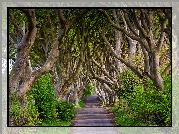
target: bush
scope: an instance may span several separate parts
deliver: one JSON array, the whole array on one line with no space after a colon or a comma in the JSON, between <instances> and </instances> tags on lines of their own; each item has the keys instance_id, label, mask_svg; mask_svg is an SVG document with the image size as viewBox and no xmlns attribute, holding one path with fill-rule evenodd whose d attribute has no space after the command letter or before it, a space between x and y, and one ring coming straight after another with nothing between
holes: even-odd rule
<instances>
[{"instance_id":1,"label":"bush","mask_svg":"<svg viewBox=\"0 0 179 134\"><path fill-rule=\"evenodd\" d=\"M118 97L121 98L121 97L126 98L130 96L130 95L134 93L134 86L137 85L141 86L140 83L142 83L142 80L137 77L133 72L129 71L130 72L123 72L120 74L121 84L121 88L116 89Z\"/></svg>"},{"instance_id":2,"label":"bush","mask_svg":"<svg viewBox=\"0 0 179 134\"><path fill-rule=\"evenodd\" d=\"M57 100L56 96L54 92L54 87L51 81L52 76L50 74L46 74L42 76L36 82L33 86L31 91L34 99L35 101L35 105L37 108L39 113L39 117L44 120L55 120L57 116L56 108L57 106Z\"/></svg>"},{"instance_id":3,"label":"bush","mask_svg":"<svg viewBox=\"0 0 179 134\"><path fill-rule=\"evenodd\" d=\"M41 123L41 119L40 121L39 116L38 109L33 105L32 100L33 99L29 98L29 96L27 97L28 105L27 107L21 107L19 106L20 102L20 101L15 99L15 95L12 95L10 98L11 100L10 104L11 106L9 110L9 116L10 116L12 120L11 125L16 126L35 126L40 123Z\"/></svg>"},{"instance_id":4,"label":"bush","mask_svg":"<svg viewBox=\"0 0 179 134\"><path fill-rule=\"evenodd\" d=\"M153 85L152 81L148 79L148 80L142 82L139 78L132 73L130 71L128 74L125 72L121 74L122 82L123 85L121 87L123 88L117 89L118 93L118 96L121 97L119 101L120 106L117 107L119 108L112 109L117 113L117 117L116 121L119 123L125 124L123 119L128 117L128 123L131 119L134 121L144 125L144 124L158 126L171 126L171 77L169 76L165 77L164 80L164 90L166 90L166 94L162 94L164 93L158 91ZM123 118L120 116L124 114ZM128 125L129 127L129 122Z\"/></svg>"},{"instance_id":5,"label":"bush","mask_svg":"<svg viewBox=\"0 0 179 134\"><path fill-rule=\"evenodd\" d=\"M154 88L149 88L145 91L141 92L137 92L135 98L136 99L132 99L132 97L130 97L129 102L130 111L131 111L137 115L137 118L139 118L143 120L143 122L148 123L156 124L160 126L162 126L169 125L167 119L169 116L170 118L170 112L171 107L170 106L170 102L167 98L167 95L165 95L159 92L153 87Z\"/></svg>"},{"instance_id":6,"label":"bush","mask_svg":"<svg viewBox=\"0 0 179 134\"><path fill-rule=\"evenodd\" d=\"M85 89L83 95L84 96L88 96L93 95L95 91L94 90L93 84L91 83L89 83Z\"/></svg>"},{"instance_id":7,"label":"bush","mask_svg":"<svg viewBox=\"0 0 179 134\"><path fill-rule=\"evenodd\" d=\"M44 120L43 123L48 122L47 124L52 125L54 124L54 121L58 123L60 119L60 122L67 121L71 121L72 117L73 119L75 115L75 108L73 104L69 102L66 102L58 101L56 96L54 92L54 86L51 82L51 80L52 76L49 74L45 74L47 75L43 75L34 85L32 90L33 96L35 100L35 104L38 109L39 114L40 118Z\"/></svg>"},{"instance_id":8,"label":"bush","mask_svg":"<svg viewBox=\"0 0 179 134\"><path fill-rule=\"evenodd\" d=\"M75 116L75 107L73 103L69 102L62 101L58 103L57 108L58 118L63 121L71 121Z\"/></svg>"},{"instance_id":9,"label":"bush","mask_svg":"<svg viewBox=\"0 0 179 134\"><path fill-rule=\"evenodd\" d=\"M54 92L54 87L51 81L52 76L50 74L46 74L42 76L33 84L31 91L26 95L28 104L27 107L19 107L19 101L15 100L15 95L11 97L11 104L10 113L11 119L13 119L13 125L20 126L30 126L43 125L47 125L52 126L50 125L60 124L64 125L70 123L71 119L73 119L75 115L75 108L73 104L69 102L61 102L57 101L57 98ZM69 122L62 122L64 121L68 121Z\"/></svg>"},{"instance_id":10,"label":"bush","mask_svg":"<svg viewBox=\"0 0 179 134\"><path fill-rule=\"evenodd\" d=\"M83 93L81 98L80 99L79 106L80 108L84 108L85 106L85 97L87 96L94 95L95 91L94 87L92 83L88 83L88 84Z\"/></svg>"}]
</instances>

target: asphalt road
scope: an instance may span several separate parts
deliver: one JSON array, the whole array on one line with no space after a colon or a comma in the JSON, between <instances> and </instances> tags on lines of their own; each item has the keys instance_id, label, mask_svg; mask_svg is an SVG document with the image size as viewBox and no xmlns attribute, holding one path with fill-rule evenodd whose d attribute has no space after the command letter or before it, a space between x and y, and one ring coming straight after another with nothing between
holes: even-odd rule
<instances>
[{"instance_id":1,"label":"asphalt road","mask_svg":"<svg viewBox=\"0 0 179 134\"><path fill-rule=\"evenodd\" d=\"M86 103L85 108L81 108L77 110L76 115L76 117L73 122L71 126L73 127L70 133L71 134L122 134L120 133L119 133L117 127L113 127L116 126L114 120L107 111L103 108L101 108L99 103L98 96L96 95L92 95L94 96L90 96L86 97L85 101ZM78 126L80 127L77 127Z\"/></svg>"}]
</instances>

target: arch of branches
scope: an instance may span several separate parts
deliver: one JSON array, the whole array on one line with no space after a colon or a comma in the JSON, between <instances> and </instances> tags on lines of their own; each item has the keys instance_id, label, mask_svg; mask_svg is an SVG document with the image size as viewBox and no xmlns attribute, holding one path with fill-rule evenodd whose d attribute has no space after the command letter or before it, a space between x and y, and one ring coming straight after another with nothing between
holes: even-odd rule
<instances>
[{"instance_id":1,"label":"arch of branches","mask_svg":"<svg viewBox=\"0 0 179 134\"><path fill-rule=\"evenodd\" d=\"M95 9L33 9L14 8L8 10L9 30L9 58L12 63L12 68L10 74L9 94L17 93L17 98L23 98L30 91L33 84L43 75L50 72L53 76L54 90L59 99L68 101L80 98L85 89L86 85L91 81L94 85L95 91L104 103L113 102L117 99L116 89L122 87L119 74L126 71L131 70L141 79L145 77L151 79L156 87L164 93L162 76L170 73L171 63L170 49L171 47L171 9L167 8L163 9Z\"/></svg>"}]
</instances>

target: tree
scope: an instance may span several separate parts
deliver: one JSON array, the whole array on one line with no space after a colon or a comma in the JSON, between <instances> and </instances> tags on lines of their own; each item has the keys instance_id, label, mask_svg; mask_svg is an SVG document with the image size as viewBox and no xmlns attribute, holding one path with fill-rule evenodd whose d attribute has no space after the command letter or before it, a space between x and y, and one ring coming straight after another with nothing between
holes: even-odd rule
<instances>
[{"instance_id":1,"label":"tree","mask_svg":"<svg viewBox=\"0 0 179 134\"><path fill-rule=\"evenodd\" d=\"M123 72L129 72L129 69L139 76L141 80L147 83L145 78L152 80L156 88L165 93L162 76L165 76L170 70L170 58L169 54L170 48L170 34L169 29L172 27L169 25L170 19L170 10L154 9L111 9L107 10L101 9L32 9L9 9L9 15L10 19L9 21L10 53L9 58L15 62L10 75L10 95L18 94L17 100L21 100L21 104L25 106L26 96L35 82L44 74L51 73L52 77L52 81L56 95L59 100L71 101L77 104L89 82L94 80L94 88L104 104L113 103L118 99L118 89L122 89L124 85L121 82L120 74Z\"/></svg>"},{"instance_id":2,"label":"tree","mask_svg":"<svg viewBox=\"0 0 179 134\"><path fill-rule=\"evenodd\" d=\"M118 30L122 31L127 36L133 40L134 40L138 41L143 49L143 51L145 55L145 70L142 71L142 73L147 75L154 83L154 84L157 88L162 90L164 93L163 87L164 87L162 78L160 72L159 59L159 55L162 49L165 40L167 35L165 32L167 20L167 18L162 10L153 9L149 10L143 9L135 10L137 9L133 9L129 10L123 10L125 18L125 22L123 18L123 20L125 25L127 24L131 32L128 31L124 28L122 28L118 26L113 22L108 13L104 10L99 10L106 15L110 24L111 25ZM109 47L115 57L117 58L132 70L141 77L141 73L131 64L129 64L122 59L114 53L114 51L111 47L110 43L107 40L105 36L105 30L103 33L103 37L106 43ZM136 31L133 26L133 25L139 30L139 34L138 35ZM132 19L129 18L130 15ZM152 34L155 32L155 35ZM156 32L156 28L158 29Z\"/></svg>"},{"instance_id":3,"label":"tree","mask_svg":"<svg viewBox=\"0 0 179 134\"><path fill-rule=\"evenodd\" d=\"M36 81L44 74L50 72L53 67L59 56L59 50L61 47L63 39L68 32L69 28L77 21L83 17L88 11L89 10L85 10L80 14L71 19L71 21L66 20L61 9L54 10L59 21L57 26L58 28L58 33L51 49L43 66L32 72L28 72L28 74L25 73L25 72L29 66L28 62L31 49L34 44L39 26L37 23L36 14L36 10L34 9L20 9L20 11L17 9L14 14L21 16L19 15L22 14L26 14L22 16L26 16L28 23L27 31L25 31L25 27L22 31L22 28L17 24L22 22L17 22L12 14L12 10L9 10L9 15L12 25L15 29L15 32L11 34L10 35L14 44L15 48L17 51L15 62L10 75L10 86L9 90L10 92L10 96L17 93L18 94L17 98L21 100L21 106L23 106L27 108L26 94L31 88L35 81ZM16 33L17 37L13 36L12 38L12 34ZM12 98L9 103L12 104ZM39 24L43 25L43 21ZM9 117L11 118L10 120L14 118ZM10 107L11 109L11 104Z\"/></svg>"},{"instance_id":4,"label":"tree","mask_svg":"<svg viewBox=\"0 0 179 134\"><path fill-rule=\"evenodd\" d=\"M11 20L15 27L16 27L18 43L17 48L17 57L14 66L14 68L11 74L15 74L14 75L12 78L12 84L10 92L12 93L16 92L18 88L18 96L21 97L27 93L30 89L30 88L35 81L42 75L50 71L53 66L59 55L59 51L58 50L61 46L62 40L65 35L70 27L88 11L89 10L85 10L83 13L76 17L69 23L67 21L64 17L61 9L57 10L56 9L57 16L59 20L59 31L53 46L47 59L45 63L41 68L36 71L33 72L21 86L19 83L19 82L22 76L22 72L25 68L26 64L25 64L29 54L29 52L34 42L36 36L37 28L38 27L37 24L36 20L35 11L34 9L22 9L22 11L26 14L28 21L28 30L21 40L20 39L22 34L20 33L22 32L19 27L15 22L13 18Z\"/></svg>"}]
</instances>

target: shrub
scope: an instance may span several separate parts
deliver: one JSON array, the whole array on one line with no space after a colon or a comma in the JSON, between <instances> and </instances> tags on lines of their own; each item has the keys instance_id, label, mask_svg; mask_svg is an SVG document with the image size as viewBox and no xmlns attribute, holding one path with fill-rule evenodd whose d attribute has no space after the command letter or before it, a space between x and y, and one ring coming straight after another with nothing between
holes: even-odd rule
<instances>
[{"instance_id":1,"label":"shrub","mask_svg":"<svg viewBox=\"0 0 179 134\"><path fill-rule=\"evenodd\" d=\"M94 90L93 84L91 83L89 83L86 88L83 94L83 96L88 96L93 95L95 91Z\"/></svg>"},{"instance_id":2,"label":"shrub","mask_svg":"<svg viewBox=\"0 0 179 134\"><path fill-rule=\"evenodd\" d=\"M75 114L75 107L73 103L64 101L60 101L62 102L58 102L57 108L58 118L63 121L70 121L74 118Z\"/></svg>"},{"instance_id":3,"label":"shrub","mask_svg":"<svg viewBox=\"0 0 179 134\"><path fill-rule=\"evenodd\" d=\"M36 82L33 86L31 91L34 99L35 101L35 105L38 109L39 115L41 119L46 120L52 120L56 119L57 115L56 109L57 105L57 100L56 96L54 92L54 87L51 81L52 76L50 74L46 74L42 76Z\"/></svg>"},{"instance_id":4,"label":"shrub","mask_svg":"<svg viewBox=\"0 0 179 134\"><path fill-rule=\"evenodd\" d=\"M58 102L56 96L54 92L54 87L51 81L52 76L50 74L46 74L42 76L33 84L31 91L26 95L28 104L26 108L22 107L20 109L19 105L19 101L15 99L15 95L11 97L11 101L10 116L12 117L13 121L13 125L20 126L35 126L40 124L40 122L43 126L46 122L48 126L53 125L60 120L60 124L64 124L61 122L65 121L69 121L67 122L65 123L68 124L70 120L74 118L75 114L75 108L73 104L69 102Z\"/></svg>"},{"instance_id":5,"label":"shrub","mask_svg":"<svg viewBox=\"0 0 179 134\"><path fill-rule=\"evenodd\" d=\"M38 109L33 105L32 100L28 95L27 99L28 103L27 107L20 107L19 104L20 104L19 100L17 100L15 99L15 95L13 95L10 97L11 101L10 104L11 106L9 110L9 116L10 116L12 120L10 121L12 121L11 125L16 126L35 126L40 123L41 123L41 119L40 121L39 116Z\"/></svg>"},{"instance_id":6,"label":"shrub","mask_svg":"<svg viewBox=\"0 0 179 134\"><path fill-rule=\"evenodd\" d=\"M123 88L117 89L119 97L121 97L119 101L119 104L123 106L117 106L120 108L116 109L118 108L113 109L116 113L121 115L121 111L125 112L125 118L128 117L130 121L133 117L135 121L140 121L140 124L144 124L162 126L170 126L171 124L171 77L169 76L165 77L164 80L164 90L166 90L166 94L162 94L164 93L158 91L153 85L152 81L148 79L149 80L143 81L143 82L132 73L130 71L127 75L127 71L121 74L122 82L123 85L121 87ZM121 124L125 124L123 119L119 116L116 117L119 119L115 119L119 122L124 122Z\"/></svg>"}]
</instances>

